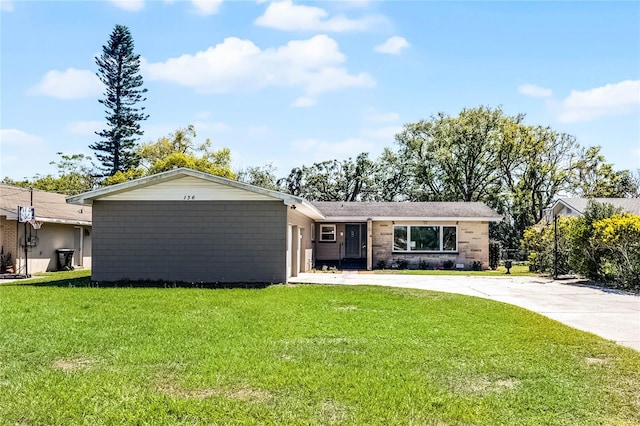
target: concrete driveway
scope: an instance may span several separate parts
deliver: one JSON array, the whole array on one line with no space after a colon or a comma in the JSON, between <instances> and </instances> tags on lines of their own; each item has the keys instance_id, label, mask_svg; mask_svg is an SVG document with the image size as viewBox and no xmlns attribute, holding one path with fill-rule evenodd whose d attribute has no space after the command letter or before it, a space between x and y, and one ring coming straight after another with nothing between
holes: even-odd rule
<instances>
[{"instance_id":1,"label":"concrete driveway","mask_svg":"<svg viewBox=\"0 0 640 426\"><path fill-rule=\"evenodd\" d=\"M290 279L290 283L308 283L354 285L374 285L432 290L480 297L516 305L543 315L580 330L590 332L617 343L640 351L640 296L583 286L574 282L553 280L539 277L515 277L441 276L359 273L354 271L339 273L303 273L298 277Z\"/></svg>"}]
</instances>

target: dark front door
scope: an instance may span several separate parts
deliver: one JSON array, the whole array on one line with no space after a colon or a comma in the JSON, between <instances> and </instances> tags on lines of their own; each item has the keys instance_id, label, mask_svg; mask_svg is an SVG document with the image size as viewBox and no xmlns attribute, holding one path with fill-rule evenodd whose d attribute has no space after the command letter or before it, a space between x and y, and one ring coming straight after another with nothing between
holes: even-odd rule
<instances>
[{"instance_id":1,"label":"dark front door","mask_svg":"<svg viewBox=\"0 0 640 426\"><path fill-rule=\"evenodd\" d=\"M345 227L345 258L361 258L361 249L362 245L361 232L361 224L346 224Z\"/></svg>"}]
</instances>

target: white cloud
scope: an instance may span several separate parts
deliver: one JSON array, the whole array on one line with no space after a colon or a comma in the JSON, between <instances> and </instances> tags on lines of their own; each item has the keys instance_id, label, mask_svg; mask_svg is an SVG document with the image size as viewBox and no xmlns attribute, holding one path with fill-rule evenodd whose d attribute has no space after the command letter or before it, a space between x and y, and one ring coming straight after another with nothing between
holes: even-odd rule
<instances>
[{"instance_id":1,"label":"white cloud","mask_svg":"<svg viewBox=\"0 0 640 426\"><path fill-rule=\"evenodd\" d=\"M66 129L69 133L76 135L93 136L96 131L101 131L106 127L106 123L103 121L75 121L67 124Z\"/></svg>"},{"instance_id":2,"label":"white cloud","mask_svg":"<svg viewBox=\"0 0 640 426\"><path fill-rule=\"evenodd\" d=\"M15 7L15 2L12 0L0 0L0 11L4 11L9 12L13 11Z\"/></svg>"},{"instance_id":3,"label":"white cloud","mask_svg":"<svg viewBox=\"0 0 640 426\"><path fill-rule=\"evenodd\" d=\"M0 129L0 146L5 149L9 146L13 146L34 148L42 146L46 142L41 137L27 133L17 129Z\"/></svg>"},{"instance_id":4,"label":"white cloud","mask_svg":"<svg viewBox=\"0 0 640 426\"><path fill-rule=\"evenodd\" d=\"M129 11L135 12L143 9L145 4L144 0L110 0L110 2L119 8Z\"/></svg>"},{"instance_id":5,"label":"white cloud","mask_svg":"<svg viewBox=\"0 0 640 426\"><path fill-rule=\"evenodd\" d=\"M257 18L254 22L257 25L270 28L287 31L310 31L337 32L360 31L368 30L386 20L382 16L368 16L358 19L351 19L341 15L330 17L328 12L324 9L314 6L293 4L292 0L284 0L270 3L263 15Z\"/></svg>"},{"instance_id":6,"label":"white cloud","mask_svg":"<svg viewBox=\"0 0 640 426\"><path fill-rule=\"evenodd\" d=\"M42 137L35 135L16 129L0 129L0 179L3 177L10 177L14 179L22 179L33 176L34 172L42 175L46 175L53 172L53 167L48 164L54 156L46 141Z\"/></svg>"},{"instance_id":7,"label":"white cloud","mask_svg":"<svg viewBox=\"0 0 640 426\"><path fill-rule=\"evenodd\" d=\"M539 98L552 97L552 90L535 85L531 84L523 84L518 87L518 92L522 94L530 97Z\"/></svg>"},{"instance_id":8,"label":"white cloud","mask_svg":"<svg viewBox=\"0 0 640 426\"><path fill-rule=\"evenodd\" d=\"M202 135L206 140L206 135L213 133L218 133L230 130L232 128L225 123L217 121L195 121L194 126L198 135Z\"/></svg>"},{"instance_id":9,"label":"white cloud","mask_svg":"<svg viewBox=\"0 0 640 426\"><path fill-rule=\"evenodd\" d=\"M190 0L197 14L208 16L206 15L212 15L217 13L221 4L223 0Z\"/></svg>"},{"instance_id":10,"label":"white cloud","mask_svg":"<svg viewBox=\"0 0 640 426\"><path fill-rule=\"evenodd\" d=\"M640 105L640 80L627 80L621 82L607 85L583 91L571 91L570 95L561 102L558 117L559 122L573 122L584 121L606 116L627 114L631 112Z\"/></svg>"},{"instance_id":11,"label":"white cloud","mask_svg":"<svg viewBox=\"0 0 640 426\"><path fill-rule=\"evenodd\" d=\"M405 38L398 36L393 36L388 39L383 43L379 45L375 46L374 50L380 53L391 54L398 54L404 49L410 46L408 42Z\"/></svg>"},{"instance_id":12,"label":"white cloud","mask_svg":"<svg viewBox=\"0 0 640 426\"><path fill-rule=\"evenodd\" d=\"M390 122L395 122L400 119L400 115L395 112L379 112L372 108L365 112L365 118L367 121L383 123Z\"/></svg>"},{"instance_id":13,"label":"white cloud","mask_svg":"<svg viewBox=\"0 0 640 426\"><path fill-rule=\"evenodd\" d=\"M375 129L369 129L363 130L363 135L369 138L386 140L395 141L395 135L403 131L403 126L387 126Z\"/></svg>"},{"instance_id":14,"label":"white cloud","mask_svg":"<svg viewBox=\"0 0 640 426\"><path fill-rule=\"evenodd\" d=\"M295 100L291 105L294 107L308 107L316 105L317 101L315 98L303 96Z\"/></svg>"},{"instance_id":15,"label":"white cloud","mask_svg":"<svg viewBox=\"0 0 640 426\"><path fill-rule=\"evenodd\" d=\"M142 59L142 73L148 81L159 80L170 81L181 85L195 88L199 93L219 93L255 91L265 87L297 87L302 89L307 97L311 98L324 92L352 87L375 87L375 80L367 73L351 74L344 68L340 66L345 60L345 56L340 52L338 44L331 38L326 35L317 35L309 39L289 41L286 45L262 50L251 41L230 37L215 46L191 55L187 54L158 63L149 63Z\"/></svg>"},{"instance_id":16,"label":"white cloud","mask_svg":"<svg viewBox=\"0 0 640 426\"><path fill-rule=\"evenodd\" d=\"M73 68L69 68L62 72L54 70L47 72L38 85L32 87L29 91L30 94L40 94L50 96L61 99L73 99L91 97L102 93L104 86L97 76L92 72L88 70L78 70Z\"/></svg>"},{"instance_id":17,"label":"white cloud","mask_svg":"<svg viewBox=\"0 0 640 426\"><path fill-rule=\"evenodd\" d=\"M322 161L336 159L343 160L349 157L354 158L359 154L363 152L371 152L374 147L372 143L366 142L361 139L355 138L349 138L343 141L333 142L311 139L304 139L295 141L291 144L297 151L305 153L305 159L310 155L316 161Z\"/></svg>"}]
</instances>

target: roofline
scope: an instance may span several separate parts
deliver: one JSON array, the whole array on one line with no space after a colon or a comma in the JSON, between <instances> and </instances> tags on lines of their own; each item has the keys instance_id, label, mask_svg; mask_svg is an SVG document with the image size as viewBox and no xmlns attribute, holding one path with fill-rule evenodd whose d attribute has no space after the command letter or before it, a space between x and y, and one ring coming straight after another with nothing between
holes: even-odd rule
<instances>
[{"instance_id":1,"label":"roofline","mask_svg":"<svg viewBox=\"0 0 640 426\"><path fill-rule=\"evenodd\" d=\"M465 217L461 216L447 217L440 217L420 216L406 217L394 216L386 217L382 216L378 217L374 216L327 216L321 222L365 222L369 220L376 221L454 221L477 222L499 222L503 220L503 216L493 217Z\"/></svg>"},{"instance_id":2,"label":"roofline","mask_svg":"<svg viewBox=\"0 0 640 426\"><path fill-rule=\"evenodd\" d=\"M579 213L582 214L583 212L566 201L571 198L559 198L552 204L551 209L554 213L555 216L555 210L557 205L561 203L566 206Z\"/></svg>"},{"instance_id":3,"label":"roofline","mask_svg":"<svg viewBox=\"0 0 640 426\"><path fill-rule=\"evenodd\" d=\"M92 220L83 221L85 220L68 219L64 219L44 217L36 216L34 220L44 223L67 224L73 225L92 226ZM12 214L10 215L6 215L6 219L13 221L18 221L18 218L16 214Z\"/></svg>"},{"instance_id":4,"label":"roofline","mask_svg":"<svg viewBox=\"0 0 640 426\"><path fill-rule=\"evenodd\" d=\"M238 189L245 190L269 197L282 200L286 206L297 205L301 205L312 214L319 218L324 218L324 216L318 209L303 198L280 192L266 189L245 183L187 168L179 168L175 169L98 189L67 197L66 202L70 204L87 205L92 205L94 200L107 196L122 193L134 188L142 188L156 184L173 180L185 176L189 176L229 186Z\"/></svg>"}]
</instances>

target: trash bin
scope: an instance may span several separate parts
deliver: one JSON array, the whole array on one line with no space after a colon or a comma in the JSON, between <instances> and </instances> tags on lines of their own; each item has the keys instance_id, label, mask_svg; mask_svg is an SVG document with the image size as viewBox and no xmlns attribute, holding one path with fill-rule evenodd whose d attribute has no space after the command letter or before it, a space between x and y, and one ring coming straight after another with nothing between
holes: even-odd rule
<instances>
[{"instance_id":1,"label":"trash bin","mask_svg":"<svg viewBox=\"0 0 640 426\"><path fill-rule=\"evenodd\" d=\"M68 271L74 269L72 264L73 256L75 249L57 249L56 252L57 252L58 266L57 271Z\"/></svg>"}]
</instances>

